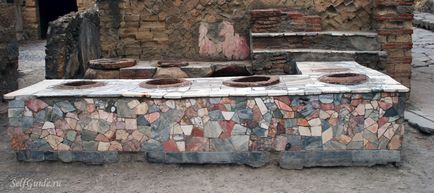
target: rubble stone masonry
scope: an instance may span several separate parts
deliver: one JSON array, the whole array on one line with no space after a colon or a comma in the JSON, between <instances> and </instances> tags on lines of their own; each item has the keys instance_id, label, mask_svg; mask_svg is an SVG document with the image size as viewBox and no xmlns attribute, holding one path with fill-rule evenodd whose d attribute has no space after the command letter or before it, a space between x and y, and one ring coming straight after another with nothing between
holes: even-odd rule
<instances>
[{"instance_id":1,"label":"rubble stone masonry","mask_svg":"<svg viewBox=\"0 0 434 193\"><path fill-rule=\"evenodd\" d=\"M301 10L309 15L318 15L321 19L321 25L324 30L367 31L372 31L371 18L373 5L370 1L362 0L343 1L345 0L301 1L291 0L287 1L267 0L247 0L243 1L237 0L230 1L214 0L195 0L185 1L179 0L171 1L151 0L147 1L139 0L100 0L96 2L100 10L101 22L101 38L103 53L105 57L124 56L145 59L165 59L172 58L234 60L243 60L249 57L245 53L249 51L245 44L249 40L248 36L250 25L250 10L263 8L294 7ZM302 22L319 21L319 18L306 16ZM228 39L235 44L227 45Z\"/></svg>"},{"instance_id":2,"label":"rubble stone masonry","mask_svg":"<svg viewBox=\"0 0 434 193\"><path fill-rule=\"evenodd\" d=\"M16 40L15 33L15 12L13 7L4 4L0 1L0 100L3 100L3 95L18 88L17 82L18 72L17 70L18 66L18 44Z\"/></svg>"},{"instance_id":3,"label":"rubble stone masonry","mask_svg":"<svg viewBox=\"0 0 434 193\"><path fill-rule=\"evenodd\" d=\"M282 18L270 15L268 19L261 20L261 15L250 13L250 10L272 8L289 8L286 21L292 21L289 25L293 31L342 31L375 32L379 34L380 49L388 52L389 57L379 70L383 70L407 86L410 86L410 77L412 24L414 4L413 0L348 0L296 1L261 0L231 1L213 0L169 1L151 0L147 1L139 0L98 0L97 4L100 10L101 24L101 35L102 53L104 57L130 57L144 60L159 59L175 59L179 58L197 60L242 60L249 59L249 31L258 32L265 27L268 32L274 27L278 32L282 26L272 26L276 24L282 24ZM257 23L250 23L251 19Z\"/></svg>"},{"instance_id":4,"label":"rubble stone masonry","mask_svg":"<svg viewBox=\"0 0 434 193\"><path fill-rule=\"evenodd\" d=\"M88 9L88 10L75 13L71 13L54 21L50 25L51 29L47 35L46 64L46 78L51 79L60 79L65 78L67 79L83 77L88 65L89 60L100 58L99 27L99 20L97 11L94 9Z\"/></svg>"}]
</instances>

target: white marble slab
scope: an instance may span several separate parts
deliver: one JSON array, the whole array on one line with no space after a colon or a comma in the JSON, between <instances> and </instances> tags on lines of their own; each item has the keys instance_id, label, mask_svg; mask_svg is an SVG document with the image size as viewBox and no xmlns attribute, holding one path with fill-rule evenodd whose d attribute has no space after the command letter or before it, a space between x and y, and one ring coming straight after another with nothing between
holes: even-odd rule
<instances>
[{"instance_id":1,"label":"white marble slab","mask_svg":"<svg viewBox=\"0 0 434 193\"><path fill-rule=\"evenodd\" d=\"M298 95L312 95L336 93L358 93L381 92L409 92L409 89L390 77L382 73L363 66L355 62L298 62L297 67L301 75L280 75L280 84L264 87L235 88L223 85L223 81L228 80L235 77L199 78L189 80L193 83L189 86L179 87L175 88L151 89L141 88L139 84L147 80L94 80L96 81L107 82L104 86L86 89L75 89L71 90L57 89L54 86L73 81L81 81L79 80L46 80L29 87L10 93L4 96L5 99L11 100L17 97L88 97L92 98L101 97L136 97L141 98L141 97L174 99L187 98L207 97L250 96L256 96L260 97L271 96ZM369 79L366 83L355 85L336 85L320 82L317 78L329 72L323 72L317 70L329 68L347 68L349 72L359 73L367 75Z\"/></svg>"}]
</instances>

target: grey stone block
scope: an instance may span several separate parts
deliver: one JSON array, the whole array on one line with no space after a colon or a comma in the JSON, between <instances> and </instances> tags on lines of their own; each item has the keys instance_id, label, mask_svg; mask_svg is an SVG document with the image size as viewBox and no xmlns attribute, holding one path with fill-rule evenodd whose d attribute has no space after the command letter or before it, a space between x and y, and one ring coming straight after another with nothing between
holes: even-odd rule
<instances>
[{"instance_id":1,"label":"grey stone block","mask_svg":"<svg viewBox=\"0 0 434 193\"><path fill-rule=\"evenodd\" d=\"M8 106L10 108L24 108L24 101L22 100L11 100L13 101L9 101Z\"/></svg>"},{"instance_id":2,"label":"grey stone block","mask_svg":"<svg viewBox=\"0 0 434 193\"><path fill-rule=\"evenodd\" d=\"M261 167L265 165L269 162L270 158L269 152L187 152L183 153L165 153L164 163L171 164L244 164L248 165L252 167ZM148 161L151 154L152 161L155 162L155 161L160 162L162 161L160 154L153 152L148 152Z\"/></svg>"},{"instance_id":3,"label":"grey stone block","mask_svg":"<svg viewBox=\"0 0 434 193\"><path fill-rule=\"evenodd\" d=\"M57 152L46 151L45 153L44 151L44 160L47 161L55 161L59 160L59 156Z\"/></svg>"},{"instance_id":4,"label":"grey stone block","mask_svg":"<svg viewBox=\"0 0 434 193\"><path fill-rule=\"evenodd\" d=\"M400 163L400 151L380 150L355 150L353 151L311 151L289 152L285 152L283 153L279 162L281 168L288 169L301 169L305 167L321 167L344 166L370 166L382 164L395 163Z\"/></svg>"},{"instance_id":5,"label":"grey stone block","mask_svg":"<svg viewBox=\"0 0 434 193\"><path fill-rule=\"evenodd\" d=\"M356 166L371 166L375 165L393 163L397 163L401 162L401 155L400 151L390 150L361 150L359 151L352 151L352 157L353 165Z\"/></svg>"},{"instance_id":6,"label":"grey stone block","mask_svg":"<svg viewBox=\"0 0 434 193\"><path fill-rule=\"evenodd\" d=\"M162 151L150 151L145 153L146 159L148 162L155 163L164 163L165 161L165 153Z\"/></svg>"},{"instance_id":7,"label":"grey stone block","mask_svg":"<svg viewBox=\"0 0 434 193\"><path fill-rule=\"evenodd\" d=\"M44 152L38 151L33 151L26 150L22 151L17 151L16 154L16 159L19 161L33 162L37 162L44 161L45 159Z\"/></svg>"},{"instance_id":8,"label":"grey stone block","mask_svg":"<svg viewBox=\"0 0 434 193\"><path fill-rule=\"evenodd\" d=\"M73 161L83 162L89 164L93 164L98 165L108 163L113 163L119 161L118 152L99 152L93 151L95 152L73 152Z\"/></svg>"},{"instance_id":9,"label":"grey stone block","mask_svg":"<svg viewBox=\"0 0 434 193\"><path fill-rule=\"evenodd\" d=\"M243 164L247 165L251 167L257 168L262 167L269 163L270 161L270 152L258 151L256 152L248 152L234 153L233 158L234 162L239 164Z\"/></svg>"},{"instance_id":10,"label":"grey stone block","mask_svg":"<svg viewBox=\"0 0 434 193\"><path fill-rule=\"evenodd\" d=\"M231 152L202 152L204 153L199 153L198 156L199 163L204 164L224 164L233 163L232 159L233 157Z\"/></svg>"},{"instance_id":11,"label":"grey stone block","mask_svg":"<svg viewBox=\"0 0 434 193\"><path fill-rule=\"evenodd\" d=\"M279 166L282 168L287 169L303 169L304 163L305 152L284 152L279 162Z\"/></svg>"},{"instance_id":12,"label":"grey stone block","mask_svg":"<svg viewBox=\"0 0 434 193\"><path fill-rule=\"evenodd\" d=\"M58 152L58 156L61 161L64 162L72 162L74 157L73 158L73 153L69 151L61 151L63 152Z\"/></svg>"},{"instance_id":13,"label":"grey stone block","mask_svg":"<svg viewBox=\"0 0 434 193\"><path fill-rule=\"evenodd\" d=\"M310 151L305 153L304 167L310 167L321 166L325 167L330 166L351 166L352 162L352 156L351 152L347 151Z\"/></svg>"}]
</instances>

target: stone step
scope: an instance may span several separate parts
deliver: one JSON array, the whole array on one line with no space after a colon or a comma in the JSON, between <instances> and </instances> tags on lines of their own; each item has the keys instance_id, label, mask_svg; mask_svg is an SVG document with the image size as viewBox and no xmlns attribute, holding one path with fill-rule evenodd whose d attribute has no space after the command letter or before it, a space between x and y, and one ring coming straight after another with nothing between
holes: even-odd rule
<instances>
[{"instance_id":1,"label":"stone step","mask_svg":"<svg viewBox=\"0 0 434 193\"><path fill-rule=\"evenodd\" d=\"M362 65L377 69L383 69L383 61L387 55L387 53L383 51L366 51L342 50L308 49L253 49L252 54L253 72L256 73L283 74L296 74L295 62L310 61L355 61Z\"/></svg>"},{"instance_id":2,"label":"stone step","mask_svg":"<svg viewBox=\"0 0 434 193\"><path fill-rule=\"evenodd\" d=\"M379 45L377 41L377 34L369 32L355 32L333 31L324 31L320 32L296 32L274 33L251 33L251 48L254 49L324 49L343 50L374 51L379 50Z\"/></svg>"}]
</instances>

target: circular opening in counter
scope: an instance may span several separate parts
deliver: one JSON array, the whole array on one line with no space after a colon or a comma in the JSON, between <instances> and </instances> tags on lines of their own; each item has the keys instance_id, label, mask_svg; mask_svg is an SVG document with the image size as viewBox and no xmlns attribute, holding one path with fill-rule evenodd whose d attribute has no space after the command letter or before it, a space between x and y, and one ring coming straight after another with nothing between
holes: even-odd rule
<instances>
[{"instance_id":1,"label":"circular opening in counter","mask_svg":"<svg viewBox=\"0 0 434 193\"><path fill-rule=\"evenodd\" d=\"M121 58L123 59L109 58L104 58L102 59L98 59L89 61L89 67L93 69L108 70L113 70L123 68L131 67L136 65L136 61L135 59Z\"/></svg>"},{"instance_id":2,"label":"circular opening in counter","mask_svg":"<svg viewBox=\"0 0 434 193\"><path fill-rule=\"evenodd\" d=\"M179 87L188 86L192 83L189 81L184 79L172 78L160 78L162 79L157 79L151 80L144 82L140 83L140 86L143 88L160 88Z\"/></svg>"},{"instance_id":3,"label":"circular opening in counter","mask_svg":"<svg viewBox=\"0 0 434 193\"><path fill-rule=\"evenodd\" d=\"M161 60L163 61L158 61L157 66L163 68L178 67L182 67L187 66L190 64L187 62L172 60Z\"/></svg>"},{"instance_id":4,"label":"circular opening in counter","mask_svg":"<svg viewBox=\"0 0 434 193\"><path fill-rule=\"evenodd\" d=\"M326 83L332 84L347 85L352 85L361 84L367 81L369 77L363 74L351 73L336 73L338 74L333 74L325 75L319 78L320 81Z\"/></svg>"},{"instance_id":5,"label":"circular opening in counter","mask_svg":"<svg viewBox=\"0 0 434 193\"><path fill-rule=\"evenodd\" d=\"M239 78L228 80L223 82L224 85L232 87L260 87L274 85L280 83L280 80L278 76L250 76L248 77Z\"/></svg>"},{"instance_id":6,"label":"circular opening in counter","mask_svg":"<svg viewBox=\"0 0 434 193\"><path fill-rule=\"evenodd\" d=\"M54 88L59 89L85 89L99 87L106 85L107 84L103 82L89 81L74 81L70 82L64 83L54 87Z\"/></svg>"}]
</instances>

